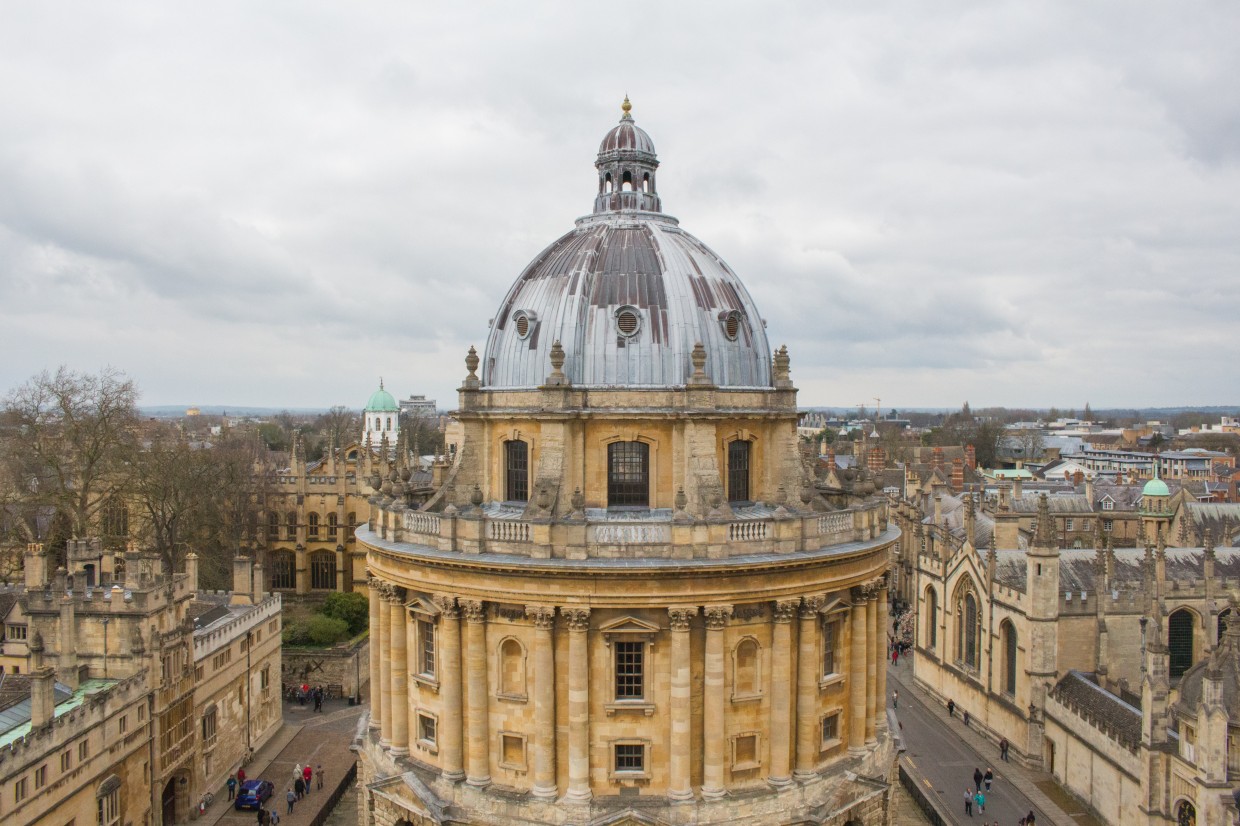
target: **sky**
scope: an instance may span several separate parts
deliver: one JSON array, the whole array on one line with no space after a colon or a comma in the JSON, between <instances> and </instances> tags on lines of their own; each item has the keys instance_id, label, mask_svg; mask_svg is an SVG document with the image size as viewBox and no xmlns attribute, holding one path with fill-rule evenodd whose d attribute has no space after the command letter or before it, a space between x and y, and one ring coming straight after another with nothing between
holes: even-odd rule
<instances>
[{"instance_id":1,"label":"sky","mask_svg":"<svg viewBox=\"0 0 1240 826\"><path fill-rule=\"evenodd\" d=\"M598 140L617 122L625 93L659 151L662 206L730 263L754 296L773 346L787 344L802 406L986 406L1075 407L1240 404L1240 3L1220 2L723 2L527 3L327 2L0 2L0 394L45 368L122 369L138 382L144 405L362 406L381 376L394 395L425 394L452 408L470 344L480 347L505 291L529 261L592 209Z\"/></svg>"}]
</instances>

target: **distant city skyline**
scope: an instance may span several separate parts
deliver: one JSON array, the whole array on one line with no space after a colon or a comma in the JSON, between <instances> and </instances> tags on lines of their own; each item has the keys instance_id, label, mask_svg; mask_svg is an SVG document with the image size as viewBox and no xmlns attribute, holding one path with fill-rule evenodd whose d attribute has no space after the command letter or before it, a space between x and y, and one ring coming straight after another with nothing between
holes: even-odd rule
<instances>
[{"instance_id":1,"label":"distant city skyline","mask_svg":"<svg viewBox=\"0 0 1240 826\"><path fill-rule=\"evenodd\" d=\"M143 405L230 404L287 408L362 406L382 375L395 395L424 394L452 409L469 345L484 348L488 323L523 267L592 207L596 142L618 119L624 93L659 150L663 208L735 268L766 319L772 346L788 345L801 405L849 408L876 396L900 406L1111 407L1227 405L1240 383L1230 326L1240 314L1240 183L1239 8L1235 4L1090 6L1061 1L1022 7L954 3L912 8L630 3L623 15L608 7L333 5L264 8L235 2L159 9L121 1L106 6L26 4L8 10L0 41L0 390L7 391L44 368L122 369L140 385Z\"/></svg>"}]
</instances>

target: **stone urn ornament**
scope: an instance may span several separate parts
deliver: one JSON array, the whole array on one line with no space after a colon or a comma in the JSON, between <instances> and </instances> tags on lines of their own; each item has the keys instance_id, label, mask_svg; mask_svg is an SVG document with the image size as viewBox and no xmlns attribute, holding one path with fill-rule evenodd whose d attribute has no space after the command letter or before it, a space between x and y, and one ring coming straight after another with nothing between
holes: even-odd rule
<instances>
[{"instance_id":1,"label":"stone urn ornament","mask_svg":"<svg viewBox=\"0 0 1240 826\"><path fill-rule=\"evenodd\" d=\"M472 489L470 496L470 502L475 507L479 507L483 501L483 494L478 484L475 484Z\"/></svg>"}]
</instances>

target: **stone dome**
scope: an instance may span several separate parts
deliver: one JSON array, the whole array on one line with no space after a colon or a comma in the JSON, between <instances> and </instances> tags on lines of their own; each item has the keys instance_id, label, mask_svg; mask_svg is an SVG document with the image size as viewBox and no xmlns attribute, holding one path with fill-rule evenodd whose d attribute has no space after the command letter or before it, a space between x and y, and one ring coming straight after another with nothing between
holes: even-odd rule
<instances>
[{"instance_id":1,"label":"stone dome","mask_svg":"<svg viewBox=\"0 0 1240 826\"><path fill-rule=\"evenodd\" d=\"M706 352L705 373L711 384L729 387L771 387L771 351L760 314L739 277L712 249L679 227L677 219L664 214L654 185L658 163L650 137L633 123L626 98L624 117L604 138L598 158L599 189L593 214L577 220L575 228L543 250L525 269L507 293L491 326L482 367L482 385L496 389L542 386L551 370L549 358L552 345L559 340L566 356L563 371L571 385L591 387L672 387L686 385L695 371L690 356L699 342Z\"/></svg>"}]
</instances>

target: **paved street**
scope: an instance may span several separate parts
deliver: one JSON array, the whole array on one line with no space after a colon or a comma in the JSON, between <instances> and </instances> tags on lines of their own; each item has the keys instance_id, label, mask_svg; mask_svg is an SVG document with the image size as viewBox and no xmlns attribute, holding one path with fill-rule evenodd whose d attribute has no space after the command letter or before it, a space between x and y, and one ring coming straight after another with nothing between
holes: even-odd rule
<instances>
[{"instance_id":1,"label":"paved street","mask_svg":"<svg viewBox=\"0 0 1240 826\"><path fill-rule=\"evenodd\" d=\"M901 657L899 666L888 668L888 707L891 701L890 690L899 690L900 698L897 712L907 749L904 759L928 782L926 788L956 824L998 823L1004 826L1014 826L1032 809L1040 826L1097 823L1061 794L1064 805L1073 811L1069 815L1037 786L1050 778L1044 773L1031 771L999 759L998 749L972 730L964 727L959 715L950 720L944 707L912 687L912 658ZM972 776L975 766L983 771L989 766L995 770L995 779L991 792L986 795L986 811L969 816L964 813L963 794L965 788L973 788Z\"/></svg>"}]
</instances>

